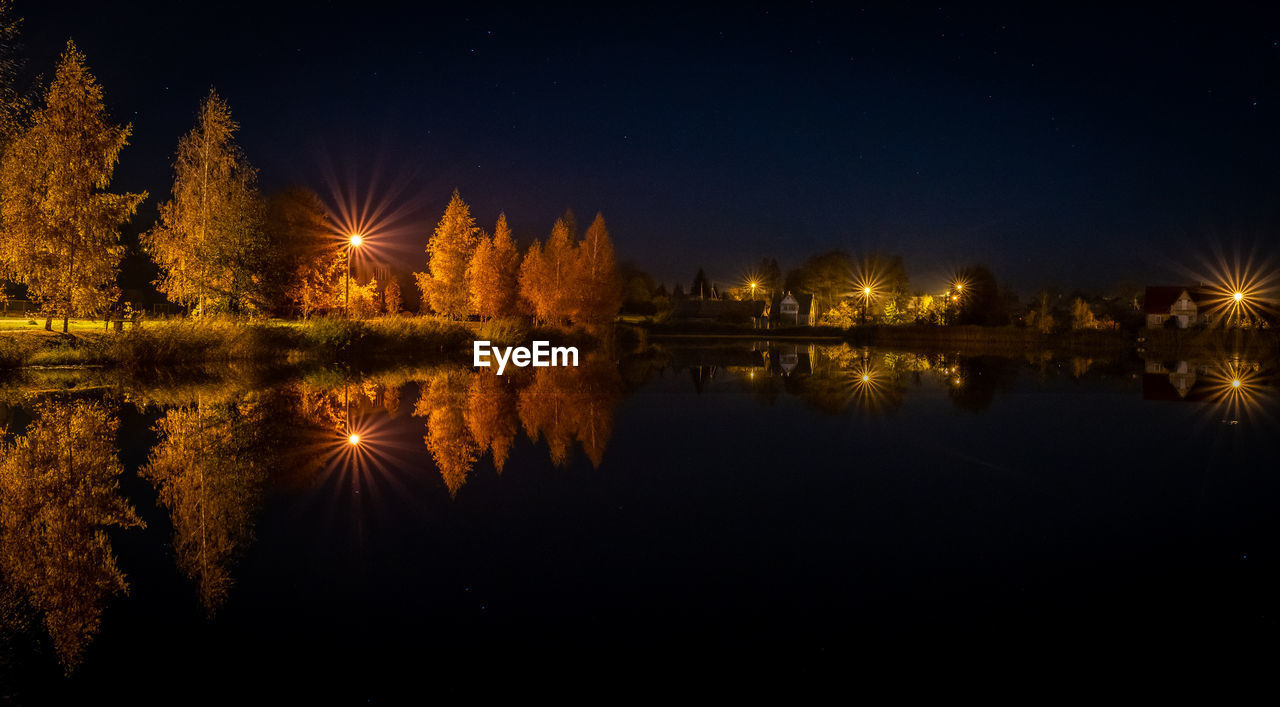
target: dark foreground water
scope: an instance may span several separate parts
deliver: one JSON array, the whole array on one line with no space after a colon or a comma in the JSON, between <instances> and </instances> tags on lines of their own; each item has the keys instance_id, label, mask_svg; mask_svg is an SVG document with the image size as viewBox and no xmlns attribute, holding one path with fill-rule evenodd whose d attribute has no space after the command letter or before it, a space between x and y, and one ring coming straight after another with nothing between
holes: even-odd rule
<instances>
[{"instance_id":1,"label":"dark foreground water","mask_svg":"<svg viewBox=\"0 0 1280 707\"><path fill-rule=\"evenodd\" d=\"M116 383L70 395L46 392L66 381L14 383L5 389L6 454L0 462L0 696L20 702L98 699L117 694L186 701L292 699L378 703L512 692L565 694L605 687L610 697L689 680L750 690L755 681L843 676L875 662L923 670L922 648L946 644L954 662L1027 651L1056 660L1064 652L1274 643L1279 598L1280 470L1276 464L1278 418L1273 365L1224 356L1206 361L1091 360L1050 355L1013 359L758 344L716 347L654 347L635 354L592 354L579 369L539 369L503 376L450 366L366 375L317 374L267 385L179 376L158 382Z\"/></svg>"}]
</instances>

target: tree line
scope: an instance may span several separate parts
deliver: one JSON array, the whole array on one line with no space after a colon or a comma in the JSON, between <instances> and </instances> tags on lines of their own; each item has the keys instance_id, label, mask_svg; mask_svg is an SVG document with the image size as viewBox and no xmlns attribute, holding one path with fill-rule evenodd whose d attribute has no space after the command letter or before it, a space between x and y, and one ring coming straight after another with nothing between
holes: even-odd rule
<instances>
[{"instance_id":1,"label":"tree line","mask_svg":"<svg viewBox=\"0 0 1280 707\"><path fill-rule=\"evenodd\" d=\"M902 256L873 251L855 255L840 249L812 255L784 273L776 258L763 258L755 268L740 275L735 283L724 287L709 278L702 268L698 268L689 286L677 282L670 291L646 272L623 266L624 312L660 316L671 311L672 301L688 298L755 299L767 304L787 293L813 295L818 325L846 328L866 324L915 324L1031 327L1046 333L1073 330L1134 328L1142 325L1141 305L1142 287L1134 283L1120 282L1104 294L1046 286L1036 291L1029 301L1022 301L1012 287L997 280L991 268L978 262L952 270L942 291L936 292L913 288Z\"/></svg>"},{"instance_id":2,"label":"tree line","mask_svg":"<svg viewBox=\"0 0 1280 707\"><path fill-rule=\"evenodd\" d=\"M362 285L350 275L348 236L334 226L320 198L308 189L289 189L267 197L259 190L256 171L235 140L238 126L226 101L212 89L199 105L194 127L179 140L174 158L172 187L154 226L140 235L140 248L157 266L156 290L197 317L218 313L259 316L301 315L338 310L361 316L398 313L404 304L400 284L388 270ZM120 232L149 194L110 192L113 171L132 133L132 125L114 123L105 107L102 87L88 69L85 56L69 40L49 85L38 95L17 90L21 56L17 49L18 20L10 16L9 2L0 0L0 237L0 278L25 287L28 298L40 303L47 330L59 318L65 333L70 317L119 315L125 307L117 280L126 251ZM414 275L429 310L450 317L531 315L544 322L598 322L612 319L621 303L621 289L608 231L599 214L579 241L571 213L557 221L544 245L536 240L521 258L505 216L500 215L492 235L479 229L456 191L426 248L428 270Z\"/></svg>"},{"instance_id":3,"label":"tree line","mask_svg":"<svg viewBox=\"0 0 1280 707\"><path fill-rule=\"evenodd\" d=\"M530 315L542 323L607 323L616 317L622 302L621 282L608 229L601 213L597 214L580 241L577 236L575 219L571 211L556 220L545 243L535 239L521 257L505 215L499 214L492 235L477 227L469 207L455 190L427 246L428 271L413 273L425 303L435 312L455 319L475 315L483 319Z\"/></svg>"}]
</instances>

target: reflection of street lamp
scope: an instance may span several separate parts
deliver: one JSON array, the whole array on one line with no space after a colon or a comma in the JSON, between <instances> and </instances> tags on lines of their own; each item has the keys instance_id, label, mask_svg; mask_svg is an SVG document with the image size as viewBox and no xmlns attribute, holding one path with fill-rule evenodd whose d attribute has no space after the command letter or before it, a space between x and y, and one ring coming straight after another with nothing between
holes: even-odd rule
<instances>
[{"instance_id":1,"label":"reflection of street lamp","mask_svg":"<svg viewBox=\"0 0 1280 707\"><path fill-rule=\"evenodd\" d=\"M348 245L347 264L347 275L345 284L344 299L344 315L349 315L349 291L351 275L351 263L354 249L362 245L363 239L360 234L352 234L349 239Z\"/></svg>"}]
</instances>

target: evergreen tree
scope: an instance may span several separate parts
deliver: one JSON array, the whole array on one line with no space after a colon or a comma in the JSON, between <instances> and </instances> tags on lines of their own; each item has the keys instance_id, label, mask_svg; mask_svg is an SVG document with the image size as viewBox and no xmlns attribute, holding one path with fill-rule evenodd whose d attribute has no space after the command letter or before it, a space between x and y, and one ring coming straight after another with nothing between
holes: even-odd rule
<instances>
[{"instance_id":1,"label":"evergreen tree","mask_svg":"<svg viewBox=\"0 0 1280 707\"><path fill-rule=\"evenodd\" d=\"M54 315L62 316L64 333L72 313L103 311L116 296L115 280L125 250L120 244L119 227L135 213L146 194L115 194L106 192L121 150L127 145L132 126L112 125L105 108L101 86L88 71L83 54L69 41L42 105L32 117L30 125L15 135L0 164L0 220L5 226L4 238L0 238L0 261L15 279L29 286L29 295L45 304L47 330Z\"/></svg>"},{"instance_id":2,"label":"evergreen tree","mask_svg":"<svg viewBox=\"0 0 1280 707\"><path fill-rule=\"evenodd\" d=\"M428 272L414 274L425 301L433 311L451 318L465 317L471 310L466 274L468 265L478 244L478 229L466 203L461 198L456 188L448 205L427 246Z\"/></svg>"}]
</instances>

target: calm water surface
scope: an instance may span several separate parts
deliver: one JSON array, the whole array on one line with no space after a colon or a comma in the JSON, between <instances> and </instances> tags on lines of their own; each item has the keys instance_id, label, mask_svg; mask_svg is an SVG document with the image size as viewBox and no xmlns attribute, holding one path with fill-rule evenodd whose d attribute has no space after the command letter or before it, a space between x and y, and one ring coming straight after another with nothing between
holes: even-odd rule
<instances>
[{"instance_id":1,"label":"calm water surface","mask_svg":"<svg viewBox=\"0 0 1280 707\"><path fill-rule=\"evenodd\" d=\"M763 344L650 348L638 354L588 355L579 369L541 369L500 377L456 365L361 375L317 374L267 385L185 376L51 395L49 382L13 382L2 397L8 444L2 477L0 693L19 702L200 688L200 695L315 692L343 700L377 702L429 684L432 694L457 695L499 681L644 673L649 683L683 670L704 676L712 658L831 668L887 642L1010 635L1029 645L1208 636L1239 641L1270 637L1276 629L1279 474L1274 463L1278 422L1273 365L1223 356L1207 361L1092 360L1048 355L1014 359Z\"/></svg>"}]
</instances>

